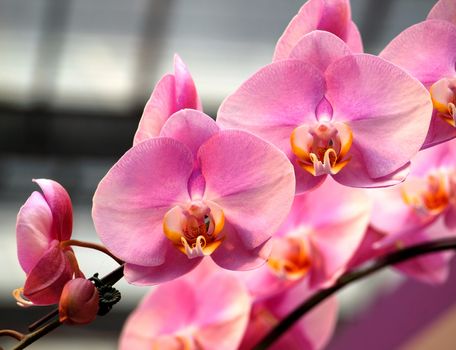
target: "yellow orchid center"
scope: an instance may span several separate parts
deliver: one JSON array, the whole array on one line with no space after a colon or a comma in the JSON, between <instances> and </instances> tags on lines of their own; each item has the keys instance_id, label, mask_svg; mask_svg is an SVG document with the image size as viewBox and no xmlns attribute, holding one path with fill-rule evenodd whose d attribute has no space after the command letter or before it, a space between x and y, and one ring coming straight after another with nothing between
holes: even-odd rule
<instances>
[{"instance_id":1,"label":"yellow orchid center","mask_svg":"<svg viewBox=\"0 0 456 350\"><path fill-rule=\"evenodd\" d=\"M346 123L321 122L311 127L304 125L300 126L293 130L290 139L292 151L296 155L298 163L303 169L315 176L327 174L335 175L344 167L346 166L350 159L347 155L351 147L353 138L351 129Z\"/></svg>"},{"instance_id":2,"label":"yellow orchid center","mask_svg":"<svg viewBox=\"0 0 456 350\"><path fill-rule=\"evenodd\" d=\"M205 256L212 254L221 244L224 237L220 234L224 226L224 214L221 208L215 203L208 201L193 201L186 206L177 205L168 211L165 215L163 221L163 230L165 235L173 244L178 250L187 255L188 258L193 258Z\"/></svg>"},{"instance_id":3,"label":"yellow orchid center","mask_svg":"<svg viewBox=\"0 0 456 350\"><path fill-rule=\"evenodd\" d=\"M307 274L311 266L311 260L308 252L308 248L305 240L297 237L284 237L286 238L277 239L274 244L271 254L268 260L268 266L278 277L290 280L296 280Z\"/></svg>"},{"instance_id":4,"label":"yellow orchid center","mask_svg":"<svg viewBox=\"0 0 456 350\"><path fill-rule=\"evenodd\" d=\"M425 179L409 179L402 187L402 197L405 203L415 208L418 213L426 215L437 215L444 211L455 198L456 172L450 172L443 170L431 172Z\"/></svg>"},{"instance_id":5,"label":"yellow orchid center","mask_svg":"<svg viewBox=\"0 0 456 350\"><path fill-rule=\"evenodd\" d=\"M456 128L456 78L443 78L434 83L430 88L430 92L433 104L434 109L437 111L437 115L452 126Z\"/></svg>"}]
</instances>

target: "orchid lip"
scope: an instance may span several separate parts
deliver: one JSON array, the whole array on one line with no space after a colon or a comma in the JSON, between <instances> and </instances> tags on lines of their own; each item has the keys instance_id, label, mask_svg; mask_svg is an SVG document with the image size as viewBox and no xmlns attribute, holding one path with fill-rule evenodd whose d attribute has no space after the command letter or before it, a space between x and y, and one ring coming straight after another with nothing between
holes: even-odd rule
<instances>
[{"instance_id":1,"label":"orchid lip","mask_svg":"<svg viewBox=\"0 0 456 350\"><path fill-rule=\"evenodd\" d=\"M430 88L430 92L433 106L436 111L438 116L453 127L456 127L456 78L442 78L433 84Z\"/></svg>"},{"instance_id":2,"label":"orchid lip","mask_svg":"<svg viewBox=\"0 0 456 350\"><path fill-rule=\"evenodd\" d=\"M403 201L408 205L414 208L418 214L426 216L429 215L438 215L447 209L447 208L454 200L455 195L452 183L452 179L454 172L449 173L446 171L433 171L424 179L416 179L411 187L415 188L407 188L407 183L404 184L401 190ZM413 180L409 180L409 185Z\"/></svg>"},{"instance_id":3,"label":"orchid lip","mask_svg":"<svg viewBox=\"0 0 456 350\"><path fill-rule=\"evenodd\" d=\"M163 230L165 235L179 251L186 255L190 259L211 255L223 242L224 236L221 234L224 226L224 214L222 209L216 203L209 201L193 201L186 205L178 205L170 209L165 215L163 221Z\"/></svg>"},{"instance_id":4,"label":"orchid lip","mask_svg":"<svg viewBox=\"0 0 456 350\"><path fill-rule=\"evenodd\" d=\"M312 264L311 261L306 242L302 239L297 237L286 237L276 241L276 245L272 252L270 257L268 260L268 267L280 278L293 281L301 278L308 273Z\"/></svg>"},{"instance_id":5,"label":"orchid lip","mask_svg":"<svg viewBox=\"0 0 456 350\"><path fill-rule=\"evenodd\" d=\"M302 125L293 130L290 139L292 152L296 155L299 165L305 170L315 176L319 176L327 174L335 175L347 165L351 158L347 154L351 147L353 139L353 135L349 126L344 123L334 123L330 121L324 120L312 126Z\"/></svg>"}]
</instances>

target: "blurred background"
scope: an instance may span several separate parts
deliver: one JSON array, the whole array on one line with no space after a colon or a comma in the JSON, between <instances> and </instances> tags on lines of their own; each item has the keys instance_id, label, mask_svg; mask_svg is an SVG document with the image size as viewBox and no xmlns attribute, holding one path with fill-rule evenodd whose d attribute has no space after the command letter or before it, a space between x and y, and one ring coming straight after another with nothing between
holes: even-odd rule
<instances>
[{"instance_id":1,"label":"blurred background","mask_svg":"<svg viewBox=\"0 0 456 350\"><path fill-rule=\"evenodd\" d=\"M111 166L130 146L145 104L155 84L164 73L172 71L173 53L178 53L189 67L203 102L205 112L214 117L222 100L257 69L270 62L276 41L304 1L278 0L186 0L0 0L0 328L22 329L47 310L21 310L15 304L9 292L23 284L24 275L17 262L15 242L15 219L18 209L35 188L31 178L52 178L64 185L73 199L75 216L74 238L92 241L98 240L90 219L91 199L97 184ZM456 293L456 272L444 287L429 287L406 279L388 270L340 293L342 310L336 335L328 348L332 350L370 349L439 350L456 348L456 306L450 307ZM377 54L396 35L405 28L424 19L435 0L352 0L352 15L363 36L366 52ZM63 327L30 347L34 349L114 349L123 321L147 289L135 288L119 283L124 299L111 314L89 326L67 329ZM116 267L111 261L94 252L77 250L84 271L105 273Z\"/></svg>"}]
</instances>

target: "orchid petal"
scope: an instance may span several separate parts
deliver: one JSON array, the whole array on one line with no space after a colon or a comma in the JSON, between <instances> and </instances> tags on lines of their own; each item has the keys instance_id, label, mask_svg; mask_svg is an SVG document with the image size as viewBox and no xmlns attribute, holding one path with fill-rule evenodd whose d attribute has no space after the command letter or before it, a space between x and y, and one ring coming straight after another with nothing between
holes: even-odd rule
<instances>
[{"instance_id":1,"label":"orchid petal","mask_svg":"<svg viewBox=\"0 0 456 350\"><path fill-rule=\"evenodd\" d=\"M298 195L308 191L316 188L324 182L328 175L315 176L304 170L297 162L298 160L295 158L292 162L294 168L296 180L296 195Z\"/></svg>"},{"instance_id":2,"label":"orchid petal","mask_svg":"<svg viewBox=\"0 0 456 350\"><path fill-rule=\"evenodd\" d=\"M145 266L132 264L128 263L125 265L124 272L125 279L131 284L143 286L148 285L154 285L173 280L191 271L201 262L203 258L196 258L190 259L184 254L178 250L172 245L171 241L167 240L164 245L163 249L165 252L164 260L161 265L153 266Z\"/></svg>"},{"instance_id":3,"label":"orchid petal","mask_svg":"<svg viewBox=\"0 0 456 350\"><path fill-rule=\"evenodd\" d=\"M368 174L373 179L383 177L404 166L420 149L426 136L432 113L432 104L427 91L420 83L397 67L377 57L364 54L359 54L345 57L332 64L326 71L327 91L327 97L333 107L335 120L346 122L353 131L353 145L361 152ZM341 174L356 160L354 154L348 165L339 173ZM372 81L377 82L373 86Z\"/></svg>"},{"instance_id":4,"label":"orchid petal","mask_svg":"<svg viewBox=\"0 0 456 350\"><path fill-rule=\"evenodd\" d=\"M381 52L380 56L404 69L410 74L427 86L444 77L454 77L456 74L455 61L456 63L456 26L448 22L436 20L428 20L409 27L392 40L385 49Z\"/></svg>"},{"instance_id":5,"label":"orchid petal","mask_svg":"<svg viewBox=\"0 0 456 350\"><path fill-rule=\"evenodd\" d=\"M236 227L244 246L249 250L258 247L268 240L285 218L291 205L295 189L295 180L292 166L284 154L272 145L246 132L234 130L225 130L212 137L199 150L198 157L201 167L201 171L206 181L205 198L216 203L223 209L226 220Z\"/></svg>"},{"instance_id":6,"label":"orchid petal","mask_svg":"<svg viewBox=\"0 0 456 350\"><path fill-rule=\"evenodd\" d=\"M160 135L162 137L167 137L172 138L183 143L191 150L195 157L200 146L208 139L219 131L219 127L214 120L202 112L196 110L184 109L173 114L166 122L161 130Z\"/></svg>"},{"instance_id":7,"label":"orchid petal","mask_svg":"<svg viewBox=\"0 0 456 350\"><path fill-rule=\"evenodd\" d=\"M131 349L144 350L153 348L154 344L160 336L169 336L180 329L184 329L192 323L197 303L197 296L194 289L190 283L182 279L161 285L155 290L144 298L138 307L129 317L122 331L120 338L119 349Z\"/></svg>"},{"instance_id":8,"label":"orchid petal","mask_svg":"<svg viewBox=\"0 0 456 350\"><path fill-rule=\"evenodd\" d=\"M225 222L225 226L220 235L224 235L224 239L221 245L215 250L211 256L216 264L226 269L233 270L249 270L257 268L265 263L271 251L271 245L269 239L253 249L246 247L238 232L243 232L241 228L237 228L228 222Z\"/></svg>"},{"instance_id":9,"label":"orchid petal","mask_svg":"<svg viewBox=\"0 0 456 350\"><path fill-rule=\"evenodd\" d=\"M345 40L344 40L350 48L354 53L360 53L364 52L362 38L358 28L356 24L352 21L348 24L347 33Z\"/></svg>"},{"instance_id":10,"label":"orchid petal","mask_svg":"<svg viewBox=\"0 0 456 350\"><path fill-rule=\"evenodd\" d=\"M291 153L290 141L289 139L292 132L297 126L307 122L316 122L315 112L318 105L324 96L325 84L323 77L317 69L305 62L294 60L285 60L268 65L262 68L240 86L238 90L226 98L218 112L217 123L224 128L234 128L248 131L274 144L287 154Z\"/></svg>"},{"instance_id":11,"label":"orchid petal","mask_svg":"<svg viewBox=\"0 0 456 350\"><path fill-rule=\"evenodd\" d=\"M450 124L445 121L434 112L432 118L430 126L424 143L421 149L426 149L448 141L456 137L456 128L451 126Z\"/></svg>"},{"instance_id":12,"label":"orchid petal","mask_svg":"<svg viewBox=\"0 0 456 350\"><path fill-rule=\"evenodd\" d=\"M348 264L346 268L351 269L357 267L363 264L367 261L378 257L388 252L388 249L375 249L374 246L385 237L385 234L381 232L376 230L371 226L369 226L366 231L362 241L357 250Z\"/></svg>"},{"instance_id":13,"label":"orchid petal","mask_svg":"<svg viewBox=\"0 0 456 350\"><path fill-rule=\"evenodd\" d=\"M437 20L444 20L456 25L456 3L452 0L439 0L433 7L429 13L427 17L428 20L436 19Z\"/></svg>"},{"instance_id":14,"label":"orchid petal","mask_svg":"<svg viewBox=\"0 0 456 350\"><path fill-rule=\"evenodd\" d=\"M250 308L250 299L244 286L234 275L214 269L215 264L208 265L204 263L185 277L163 284L145 297L139 306L129 317L120 337L120 349L150 349L150 347L167 348L195 348L235 350L241 338L248 320L248 316Z\"/></svg>"},{"instance_id":15,"label":"orchid petal","mask_svg":"<svg viewBox=\"0 0 456 350\"><path fill-rule=\"evenodd\" d=\"M52 233L55 239L62 241L68 240L71 238L73 223L73 212L70 198L67 192L60 184L55 181L46 179L36 179L32 181L37 183L40 187L52 213L53 218L52 225Z\"/></svg>"},{"instance_id":16,"label":"orchid petal","mask_svg":"<svg viewBox=\"0 0 456 350\"><path fill-rule=\"evenodd\" d=\"M24 296L37 305L48 305L58 303L64 285L72 278L73 272L70 263L61 248L60 250L59 241L53 241L49 248L30 272L27 277L24 287Z\"/></svg>"},{"instance_id":17,"label":"orchid petal","mask_svg":"<svg viewBox=\"0 0 456 350\"><path fill-rule=\"evenodd\" d=\"M289 59L296 59L304 61L313 65L318 68L323 73L329 65L338 59L351 54L351 50L346 43L332 33L321 31L314 31L303 36L290 53Z\"/></svg>"},{"instance_id":18,"label":"orchid petal","mask_svg":"<svg viewBox=\"0 0 456 350\"><path fill-rule=\"evenodd\" d=\"M260 301L276 295L283 292L301 280L290 280L282 278L272 271L272 269L266 264L256 269L237 273L240 279L244 282L255 301ZM272 240L273 248L275 242L273 238Z\"/></svg>"},{"instance_id":19,"label":"orchid petal","mask_svg":"<svg viewBox=\"0 0 456 350\"><path fill-rule=\"evenodd\" d=\"M396 186L390 188L374 189L368 192L369 194L374 201L374 208L372 212L371 224L375 228L381 231L391 233L408 231L417 229L431 223L433 219L429 216L425 216L417 214L413 207L407 204L404 200L404 188ZM413 178L409 177L405 183L409 184L413 182ZM394 216L394 220L390 219Z\"/></svg>"},{"instance_id":20,"label":"orchid petal","mask_svg":"<svg viewBox=\"0 0 456 350\"><path fill-rule=\"evenodd\" d=\"M304 349L323 349L330 340L336 325L338 309L337 299L333 297L328 299L311 311L291 328L287 337L289 339L283 339L284 343L279 342L271 349L276 350L293 347L289 346L284 347L285 344L293 344L295 348ZM309 290L304 282L283 295L270 299L267 304L279 318L283 318L295 309L304 298L306 294L309 295Z\"/></svg>"},{"instance_id":21,"label":"orchid petal","mask_svg":"<svg viewBox=\"0 0 456 350\"><path fill-rule=\"evenodd\" d=\"M405 165L393 172L384 176L376 178L372 178L369 173L367 167L361 154L363 154L356 145L352 145L350 151L351 159L341 172L333 176L334 180L346 186L369 188L386 187L396 185L404 181L410 172L410 163L406 163Z\"/></svg>"},{"instance_id":22,"label":"orchid petal","mask_svg":"<svg viewBox=\"0 0 456 350\"><path fill-rule=\"evenodd\" d=\"M281 60L289 58L289 54L303 36L314 30L320 30L330 32L334 34L350 44L351 49L355 52L362 52L362 46L361 40L355 24L351 20L351 14L350 5L348 0L310 0L303 5L295 17L291 21L280 38L275 49L273 61Z\"/></svg>"},{"instance_id":23,"label":"orchid petal","mask_svg":"<svg viewBox=\"0 0 456 350\"><path fill-rule=\"evenodd\" d=\"M175 104L175 76L168 74L163 76L154 89L151 96L147 102L137 130L134 137L133 145L135 145L150 138L158 136L162 127L166 121L168 117L176 111Z\"/></svg>"},{"instance_id":24,"label":"orchid petal","mask_svg":"<svg viewBox=\"0 0 456 350\"><path fill-rule=\"evenodd\" d=\"M426 177L430 171L435 170L441 168L448 168L455 167L456 163L455 161L456 157L456 140L452 140L421 151L412 159L411 175L421 177Z\"/></svg>"},{"instance_id":25,"label":"orchid petal","mask_svg":"<svg viewBox=\"0 0 456 350\"><path fill-rule=\"evenodd\" d=\"M170 208L179 203L189 201L189 196L187 186L189 178L193 168L193 157L190 150L183 144L175 140L167 138L153 138L137 145L128 151L110 170L100 183L94 196L92 213L96 229L102 241L111 252L128 263L147 266L157 266L163 264L165 257L165 244L168 240L163 233L162 222L164 215Z\"/></svg>"},{"instance_id":26,"label":"orchid petal","mask_svg":"<svg viewBox=\"0 0 456 350\"><path fill-rule=\"evenodd\" d=\"M21 208L18 214L16 228L17 248L18 258L22 268L25 273L29 273L38 262L48 249L52 239L51 233L52 221L52 214L48 204L42 195L37 192L33 192L26 202Z\"/></svg>"},{"instance_id":27,"label":"orchid petal","mask_svg":"<svg viewBox=\"0 0 456 350\"><path fill-rule=\"evenodd\" d=\"M192 109L198 110L202 110L202 105L200 100L192 77L188 69L188 68L179 56L180 55L174 54L174 72L175 80L176 102L176 111L187 108Z\"/></svg>"},{"instance_id":28,"label":"orchid petal","mask_svg":"<svg viewBox=\"0 0 456 350\"><path fill-rule=\"evenodd\" d=\"M297 237L302 239L309 240L310 246L309 250L311 266L310 271L310 286L314 287L319 284L330 281L341 274L363 239L365 231L369 222L371 211L371 202L365 190L348 188L337 184L333 179L328 179L319 187L313 191L296 196L288 218L279 229L276 236L283 237Z\"/></svg>"},{"instance_id":29,"label":"orchid petal","mask_svg":"<svg viewBox=\"0 0 456 350\"><path fill-rule=\"evenodd\" d=\"M207 291L211 292L203 296L198 308L195 321L200 327L194 334L196 341L205 349L236 349L242 338L245 329L247 325L250 307L250 299L244 285L240 282L236 276L224 273L214 273L206 278L201 280L198 286L198 290Z\"/></svg>"},{"instance_id":30,"label":"orchid petal","mask_svg":"<svg viewBox=\"0 0 456 350\"><path fill-rule=\"evenodd\" d=\"M202 108L193 80L186 66L177 54L174 58L174 75L170 74L165 75L157 84L153 91L151 96L146 105L134 138L134 145L153 137L157 137L166 121L172 114L184 108L188 108L201 110Z\"/></svg>"}]
</instances>

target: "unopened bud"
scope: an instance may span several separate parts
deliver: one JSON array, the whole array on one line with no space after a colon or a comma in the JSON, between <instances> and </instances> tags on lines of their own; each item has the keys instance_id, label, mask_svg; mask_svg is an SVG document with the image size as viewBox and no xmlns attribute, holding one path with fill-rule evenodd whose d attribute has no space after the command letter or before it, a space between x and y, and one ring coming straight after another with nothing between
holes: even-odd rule
<instances>
[{"instance_id":1,"label":"unopened bud","mask_svg":"<svg viewBox=\"0 0 456 350\"><path fill-rule=\"evenodd\" d=\"M87 324L91 322L96 318L99 307L99 294L97 289L91 281L83 278L77 278L67 282L63 289L60 299L59 306L59 318L62 323L71 324Z\"/></svg>"}]
</instances>

